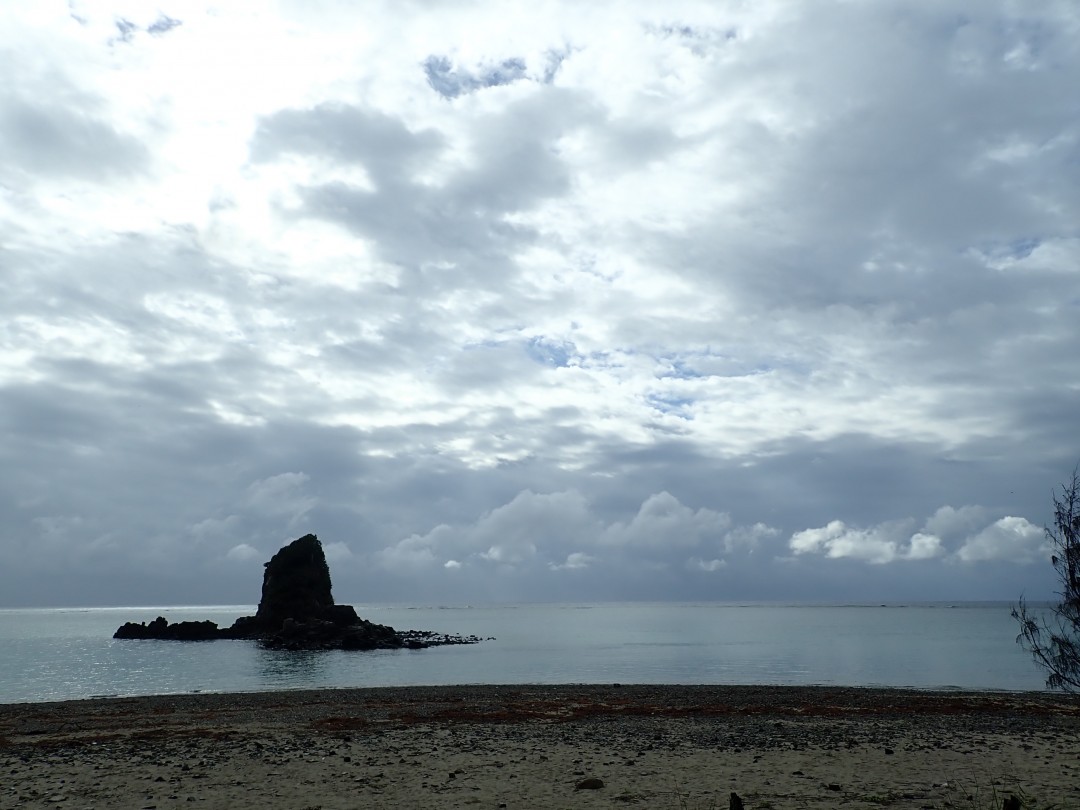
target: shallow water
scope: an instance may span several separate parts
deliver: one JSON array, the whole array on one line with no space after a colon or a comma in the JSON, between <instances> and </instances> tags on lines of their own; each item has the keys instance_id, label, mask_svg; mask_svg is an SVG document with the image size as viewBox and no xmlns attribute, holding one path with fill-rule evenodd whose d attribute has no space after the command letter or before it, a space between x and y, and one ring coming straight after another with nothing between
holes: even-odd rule
<instances>
[{"instance_id":1,"label":"shallow water","mask_svg":"<svg viewBox=\"0 0 1080 810\"><path fill-rule=\"evenodd\" d=\"M449 607L356 605L363 617L401 629L420 629L497 638L478 645L442 647L419 651L331 652L271 651L246 641L182 642L112 640L111 635L124 621L147 621L164 614L170 621L209 619L224 625L254 612L254 606L0 610L0 702L44 701L95 696L211 691L242 691L324 687L513 683L817 684L929 688L1042 690L1044 677L1014 640L1018 629L1006 603L865 606L689 604L630 604L588 605L510 605Z\"/></svg>"}]
</instances>

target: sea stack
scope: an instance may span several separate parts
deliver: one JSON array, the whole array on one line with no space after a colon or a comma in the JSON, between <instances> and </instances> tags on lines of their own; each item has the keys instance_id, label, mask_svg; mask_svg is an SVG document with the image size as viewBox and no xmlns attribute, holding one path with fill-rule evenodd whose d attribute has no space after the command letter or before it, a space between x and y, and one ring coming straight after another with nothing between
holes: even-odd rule
<instances>
[{"instance_id":1,"label":"sea stack","mask_svg":"<svg viewBox=\"0 0 1080 810\"><path fill-rule=\"evenodd\" d=\"M477 643L480 638L440 634L428 631L397 631L392 626L378 624L359 618L353 606L334 604L330 574L322 546L316 535L308 534L281 548L265 565L260 602L255 616L239 617L230 628L220 628L211 621L170 623L162 616L148 623L127 622L114 633L115 639L145 639L187 641L202 641L218 639L255 639L267 647L296 650L329 649L365 650L410 648L417 649L438 645Z\"/></svg>"},{"instance_id":2,"label":"sea stack","mask_svg":"<svg viewBox=\"0 0 1080 810\"><path fill-rule=\"evenodd\" d=\"M300 648L341 647L356 649L394 648L407 645L396 642L397 632L391 627L373 624L360 619L351 605L335 605L332 593L331 577L323 548L316 535L308 534L283 547L265 564L260 602L255 617L240 617L227 632L234 637L258 637L269 645Z\"/></svg>"},{"instance_id":3,"label":"sea stack","mask_svg":"<svg viewBox=\"0 0 1080 810\"><path fill-rule=\"evenodd\" d=\"M290 618L298 622L323 618L325 610L334 605L329 569L321 543L314 534L307 534L282 548L265 564L260 602L255 618L258 624L269 629L280 629L284 621Z\"/></svg>"}]
</instances>

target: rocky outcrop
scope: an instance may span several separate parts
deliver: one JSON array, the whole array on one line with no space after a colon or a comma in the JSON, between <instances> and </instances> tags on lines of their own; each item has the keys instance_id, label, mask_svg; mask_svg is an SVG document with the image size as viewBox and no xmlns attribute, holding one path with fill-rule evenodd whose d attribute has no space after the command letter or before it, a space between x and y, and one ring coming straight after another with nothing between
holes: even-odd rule
<instances>
[{"instance_id":1,"label":"rocky outcrop","mask_svg":"<svg viewBox=\"0 0 1080 810\"><path fill-rule=\"evenodd\" d=\"M171 624L163 617L158 616L154 621L147 623L126 623L116 631L113 638L122 639L159 639L189 641L214 639L222 637L222 632L216 623L211 621L188 621Z\"/></svg>"},{"instance_id":2,"label":"rocky outcrop","mask_svg":"<svg viewBox=\"0 0 1080 810\"><path fill-rule=\"evenodd\" d=\"M308 534L280 549L265 565L260 603L255 618L257 623L268 628L280 628L286 619L302 622L324 618L334 605L329 568L320 542L314 534Z\"/></svg>"},{"instance_id":3,"label":"rocky outcrop","mask_svg":"<svg viewBox=\"0 0 1080 810\"><path fill-rule=\"evenodd\" d=\"M316 535L308 534L280 549L265 565L261 599L255 616L240 617L229 628L220 628L212 621L188 621L171 624L162 616L149 623L127 622L114 633L115 639L149 639L191 641L222 639L254 639L271 648L300 650L325 649L365 650L409 648L416 649L440 645L477 643L478 637L446 635L425 631L400 631L359 618L353 606L334 604L329 570L321 544Z\"/></svg>"}]
</instances>

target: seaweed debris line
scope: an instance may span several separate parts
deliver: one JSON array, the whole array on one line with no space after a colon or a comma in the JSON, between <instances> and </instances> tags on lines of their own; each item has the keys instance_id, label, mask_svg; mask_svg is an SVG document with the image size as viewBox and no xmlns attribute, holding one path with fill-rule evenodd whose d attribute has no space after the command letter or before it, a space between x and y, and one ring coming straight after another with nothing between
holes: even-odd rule
<instances>
[{"instance_id":1,"label":"seaweed debris line","mask_svg":"<svg viewBox=\"0 0 1080 810\"><path fill-rule=\"evenodd\" d=\"M260 603L255 616L240 617L229 628L221 628L213 621L184 621L170 624L163 616L148 623L127 622L115 632L113 638L194 641L225 639L252 639L272 648L297 650L342 649L348 650L417 649L442 645L478 643L481 639L475 636L448 635L427 631L401 631L360 618L352 606L335 604L332 594L329 570L321 543L314 534L308 534L281 548L265 566Z\"/></svg>"}]
</instances>

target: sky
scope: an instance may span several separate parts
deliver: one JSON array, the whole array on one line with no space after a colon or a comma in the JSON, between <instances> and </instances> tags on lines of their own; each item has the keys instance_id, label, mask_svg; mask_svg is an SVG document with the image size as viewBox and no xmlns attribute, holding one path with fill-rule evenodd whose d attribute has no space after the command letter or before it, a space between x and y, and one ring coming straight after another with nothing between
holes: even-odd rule
<instances>
[{"instance_id":1,"label":"sky","mask_svg":"<svg viewBox=\"0 0 1080 810\"><path fill-rule=\"evenodd\" d=\"M339 602L450 603L641 600L868 602L1052 597L1056 586L1043 527L1052 517L1052 494L1080 460L1080 12L1073 0L711 0L707 2L334 2L330 0L14 0L0 4L0 592L0 606L256 603L264 562L284 543L312 531L324 542Z\"/></svg>"}]
</instances>

